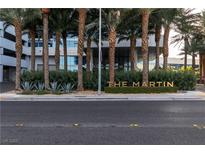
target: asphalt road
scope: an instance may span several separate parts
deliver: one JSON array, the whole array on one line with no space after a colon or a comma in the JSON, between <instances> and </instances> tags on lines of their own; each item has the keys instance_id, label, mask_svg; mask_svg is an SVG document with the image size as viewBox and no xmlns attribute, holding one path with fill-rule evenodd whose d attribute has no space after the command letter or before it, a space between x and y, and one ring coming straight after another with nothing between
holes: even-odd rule
<instances>
[{"instance_id":1,"label":"asphalt road","mask_svg":"<svg viewBox=\"0 0 205 154\"><path fill-rule=\"evenodd\" d=\"M111 145L116 144L193 144L205 144L205 101L163 101L159 102L155 101L151 102L141 101L143 102L127 101L107 101L105 102L102 101L98 102L1 102L1 144L92 144L107 144Z\"/></svg>"}]
</instances>

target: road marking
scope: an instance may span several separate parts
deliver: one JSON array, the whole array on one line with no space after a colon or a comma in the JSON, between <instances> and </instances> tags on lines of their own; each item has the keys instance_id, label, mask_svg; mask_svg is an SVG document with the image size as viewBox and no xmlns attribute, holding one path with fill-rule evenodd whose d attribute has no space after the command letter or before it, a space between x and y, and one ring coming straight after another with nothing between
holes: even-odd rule
<instances>
[{"instance_id":1,"label":"road marking","mask_svg":"<svg viewBox=\"0 0 205 154\"><path fill-rule=\"evenodd\" d=\"M73 124L74 127L80 127L80 124L78 123Z\"/></svg>"},{"instance_id":2,"label":"road marking","mask_svg":"<svg viewBox=\"0 0 205 154\"><path fill-rule=\"evenodd\" d=\"M205 125L199 124L201 125L197 124L193 124L192 126L199 129L205 129Z\"/></svg>"},{"instance_id":3,"label":"road marking","mask_svg":"<svg viewBox=\"0 0 205 154\"><path fill-rule=\"evenodd\" d=\"M136 123L132 123L128 126L131 127L139 127L139 124Z\"/></svg>"},{"instance_id":4,"label":"road marking","mask_svg":"<svg viewBox=\"0 0 205 154\"><path fill-rule=\"evenodd\" d=\"M19 127L23 127L25 125L22 123L16 123L16 125L14 126Z\"/></svg>"}]
</instances>

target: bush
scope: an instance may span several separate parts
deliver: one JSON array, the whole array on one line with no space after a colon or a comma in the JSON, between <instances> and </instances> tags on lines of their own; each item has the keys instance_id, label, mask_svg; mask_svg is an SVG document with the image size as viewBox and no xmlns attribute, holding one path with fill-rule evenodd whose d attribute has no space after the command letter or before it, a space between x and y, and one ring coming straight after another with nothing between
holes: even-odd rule
<instances>
[{"instance_id":1,"label":"bush","mask_svg":"<svg viewBox=\"0 0 205 154\"><path fill-rule=\"evenodd\" d=\"M197 82L197 78L193 71L185 70L174 71L170 70L168 71L160 70L158 71L151 71L149 74L149 80L152 81L166 81L171 82L173 81L176 87L177 86L179 89L180 90L194 90L195 87Z\"/></svg>"},{"instance_id":2,"label":"bush","mask_svg":"<svg viewBox=\"0 0 205 154\"><path fill-rule=\"evenodd\" d=\"M176 75L176 76L174 81L177 87L181 90L194 90L197 82L197 78L194 74L193 71L179 71Z\"/></svg>"},{"instance_id":3,"label":"bush","mask_svg":"<svg viewBox=\"0 0 205 154\"><path fill-rule=\"evenodd\" d=\"M149 81L158 82L156 81L167 82L171 82L173 81L176 87L180 90L194 90L197 80L197 78L193 71L189 70L184 70L182 69L178 71L170 70L164 71L166 70L154 70L149 72ZM76 89L77 85L77 72L54 71L50 71L49 76L50 82L54 82L57 81L59 85L71 83L69 84L74 85L72 89ZM127 81L128 85L132 85L132 82L136 82L137 81L142 82L142 72L140 71L133 71L135 72L127 71L116 71L115 74L115 80L116 82L121 81ZM44 81L43 72L41 71L31 72L27 71L22 74L21 79L22 82L28 82L36 84L37 83L43 83ZM83 80L84 88L86 89L93 90L97 90L98 84L98 75L97 71L90 74L90 78L89 81L86 77L86 73L87 72L83 71ZM109 71L107 70L102 70L102 91L107 85L107 81L109 81Z\"/></svg>"},{"instance_id":4,"label":"bush","mask_svg":"<svg viewBox=\"0 0 205 154\"><path fill-rule=\"evenodd\" d=\"M105 87L105 93L127 93L125 94L130 93L176 93L178 89L177 87Z\"/></svg>"},{"instance_id":5,"label":"bush","mask_svg":"<svg viewBox=\"0 0 205 154\"><path fill-rule=\"evenodd\" d=\"M59 85L61 83L69 83L76 84L77 78L77 72L73 72L57 71L50 71L49 74L49 78L50 82L53 82L58 81ZM42 71L30 72L31 71L26 71L22 73L21 77L21 81L23 82L27 81L28 82L35 83L39 83L40 81L40 83L44 82L44 76Z\"/></svg>"},{"instance_id":6,"label":"bush","mask_svg":"<svg viewBox=\"0 0 205 154\"><path fill-rule=\"evenodd\" d=\"M28 71L24 71L22 75L21 76L21 81L23 82L27 82L25 81L35 83L40 82L44 82L44 79L43 72L41 71L32 72Z\"/></svg>"},{"instance_id":7,"label":"bush","mask_svg":"<svg viewBox=\"0 0 205 154\"><path fill-rule=\"evenodd\" d=\"M98 76L97 72L91 72L90 75L90 79L87 79L86 77L86 73L84 70L83 75L83 84L85 89L88 89L97 90L98 86Z\"/></svg>"}]
</instances>

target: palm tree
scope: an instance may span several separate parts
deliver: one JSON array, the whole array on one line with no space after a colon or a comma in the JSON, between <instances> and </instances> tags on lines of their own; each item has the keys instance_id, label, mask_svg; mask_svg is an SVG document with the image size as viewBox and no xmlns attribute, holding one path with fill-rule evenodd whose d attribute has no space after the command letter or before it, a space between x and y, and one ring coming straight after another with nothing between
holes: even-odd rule
<instances>
[{"instance_id":1,"label":"palm tree","mask_svg":"<svg viewBox=\"0 0 205 154\"><path fill-rule=\"evenodd\" d=\"M178 12L178 10L174 8L175 9L169 9L165 8L167 9L160 9L162 10L158 13L160 13L162 17L162 22L164 29L163 45L163 50L162 48L163 52L163 68L166 69L167 69L168 65L168 61L169 49L169 37L171 26L171 25L173 22Z\"/></svg>"},{"instance_id":2,"label":"palm tree","mask_svg":"<svg viewBox=\"0 0 205 154\"><path fill-rule=\"evenodd\" d=\"M60 46L61 34L62 36L63 41L64 59L64 70L67 71L67 36L68 26L71 21L72 15L74 11L74 9L51 9L50 18L49 17L50 21L49 27L50 25L51 30L55 32L56 39L56 43L55 56L56 70L59 71L60 57Z\"/></svg>"},{"instance_id":3,"label":"palm tree","mask_svg":"<svg viewBox=\"0 0 205 154\"><path fill-rule=\"evenodd\" d=\"M156 48L155 52L156 50L156 57L155 68L157 71L160 67L159 63L160 49L160 40L161 36L162 24L162 18L161 9L156 9L151 13L150 18L151 25L152 24L154 25L155 41L156 45L155 50Z\"/></svg>"},{"instance_id":4,"label":"palm tree","mask_svg":"<svg viewBox=\"0 0 205 154\"><path fill-rule=\"evenodd\" d=\"M62 21L63 17L61 13L62 9L51 9L50 11L49 24L50 22L49 26L51 30L51 31L55 32L55 40L56 44L55 49L55 58L56 70L59 71L60 61L60 44L61 34L64 29L63 28L64 25L62 25Z\"/></svg>"},{"instance_id":5,"label":"palm tree","mask_svg":"<svg viewBox=\"0 0 205 154\"><path fill-rule=\"evenodd\" d=\"M148 86L148 75L149 71L148 60L148 32L149 16L151 11L152 10L148 9L145 8L140 10L142 18L142 51L143 65L143 69L142 76L143 74L142 81L144 83L143 86Z\"/></svg>"},{"instance_id":6,"label":"palm tree","mask_svg":"<svg viewBox=\"0 0 205 154\"><path fill-rule=\"evenodd\" d=\"M61 12L63 18L61 22L62 22L63 29L62 34L63 45L64 59L64 71L68 72L66 71L68 71L67 65L68 67L67 58L67 32L69 32L71 30L75 29L76 32L77 30L77 22L73 19L75 19L75 12L77 12L73 9L62 9Z\"/></svg>"},{"instance_id":7,"label":"palm tree","mask_svg":"<svg viewBox=\"0 0 205 154\"><path fill-rule=\"evenodd\" d=\"M98 35L99 29L99 10L97 9L90 9L87 14L87 19L85 29L85 40L87 41L86 58L86 77L89 81L90 80L90 76L91 70L90 66L91 56L91 43L92 41L96 43L98 46L98 39L99 33Z\"/></svg>"},{"instance_id":8,"label":"palm tree","mask_svg":"<svg viewBox=\"0 0 205 154\"><path fill-rule=\"evenodd\" d=\"M109 48L109 79L111 83L114 83L115 77L115 50L116 38L117 32L116 34L116 29L118 25L120 22L120 9L102 9L102 12L103 18L107 27L108 31Z\"/></svg>"},{"instance_id":9,"label":"palm tree","mask_svg":"<svg viewBox=\"0 0 205 154\"><path fill-rule=\"evenodd\" d=\"M63 46L64 58L64 71L68 72L66 71L68 71L67 64L68 66L67 59L67 32L65 29L62 33Z\"/></svg>"},{"instance_id":10,"label":"palm tree","mask_svg":"<svg viewBox=\"0 0 205 154\"><path fill-rule=\"evenodd\" d=\"M135 71L137 67L137 60L136 45L136 41L137 37L140 37L141 31L141 27L140 23L141 21L139 11L139 9L129 9L125 11L124 12L124 13L122 17L121 16L121 21L117 28L118 34L119 36L118 43L124 40L130 40L130 57L131 67L131 71Z\"/></svg>"},{"instance_id":11,"label":"palm tree","mask_svg":"<svg viewBox=\"0 0 205 154\"><path fill-rule=\"evenodd\" d=\"M198 28L197 22L198 24L200 20L200 14L198 13L193 13L193 10L195 9L180 9L178 10L178 14L176 17L175 22L174 20L175 26L175 30L178 34L177 33L174 37L173 35L173 39L172 43L176 43L177 44L181 43L180 45L184 42L184 67L186 70L187 66L187 59L188 51L190 44L190 42L192 38L194 33L197 32Z\"/></svg>"},{"instance_id":12,"label":"palm tree","mask_svg":"<svg viewBox=\"0 0 205 154\"><path fill-rule=\"evenodd\" d=\"M0 15L1 19L5 21L5 30L9 25L13 25L15 27L16 41L16 84L15 89L17 90L21 90L20 82L21 72L21 64L22 46L22 30L25 20L26 15L27 17L28 10L26 9L0 9Z\"/></svg>"},{"instance_id":13,"label":"palm tree","mask_svg":"<svg viewBox=\"0 0 205 154\"><path fill-rule=\"evenodd\" d=\"M160 44L161 30L161 25L156 24L155 27L155 36L156 50L156 59L155 68L158 69L160 68L159 63L160 49L160 45L158 44Z\"/></svg>"},{"instance_id":14,"label":"palm tree","mask_svg":"<svg viewBox=\"0 0 205 154\"><path fill-rule=\"evenodd\" d=\"M78 9L79 15L79 19L78 34L78 85L77 87L78 91L82 91L83 89L83 72L82 67L83 57L83 53L84 39L85 25L87 13L87 9L83 8L79 8L81 9Z\"/></svg>"},{"instance_id":15,"label":"palm tree","mask_svg":"<svg viewBox=\"0 0 205 154\"><path fill-rule=\"evenodd\" d=\"M31 41L31 71L34 72L35 70L35 40L36 36L37 26L40 26L42 23L41 18L41 14L40 9L27 9L28 11L27 10L27 15L25 21L24 28L23 26L24 32L24 33L28 33L30 37Z\"/></svg>"},{"instance_id":16,"label":"palm tree","mask_svg":"<svg viewBox=\"0 0 205 154\"><path fill-rule=\"evenodd\" d=\"M195 34L191 39L188 49L188 54L192 56L192 68L194 72L195 70L195 57L196 57L198 53L205 51L205 35L201 34L203 33L197 33L199 34Z\"/></svg>"},{"instance_id":17,"label":"palm tree","mask_svg":"<svg viewBox=\"0 0 205 154\"><path fill-rule=\"evenodd\" d=\"M48 19L50 11L50 9L46 8L42 8L44 9L41 9L43 17L43 46L44 62L44 76L45 88L48 89L49 89L49 58L48 43Z\"/></svg>"},{"instance_id":18,"label":"palm tree","mask_svg":"<svg viewBox=\"0 0 205 154\"><path fill-rule=\"evenodd\" d=\"M203 36L202 42L201 40L204 49L202 50L204 51L200 51L199 55L200 59L200 81L202 84L203 79L204 81L205 69L205 57L204 59L204 61L202 61L203 56L204 58L205 56L205 10L202 11L201 22L201 33ZM205 82L204 83L205 85Z\"/></svg>"}]
</instances>

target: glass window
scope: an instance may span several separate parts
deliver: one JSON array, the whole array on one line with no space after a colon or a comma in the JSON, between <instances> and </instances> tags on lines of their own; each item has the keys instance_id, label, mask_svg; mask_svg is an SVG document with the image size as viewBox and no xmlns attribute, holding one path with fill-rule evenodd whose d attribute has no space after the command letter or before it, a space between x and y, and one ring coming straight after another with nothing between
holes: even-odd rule
<instances>
[{"instance_id":1,"label":"glass window","mask_svg":"<svg viewBox=\"0 0 205 154\"><path fill-rule=\"evenodd\" d=\"M4 33L3 29L0 29L0 37L3 37Z\"/></svg>"},{"instance_id":2,"label":"glass window","mask_svg":"<svg viewBox=\"0 0 205 154\"><path fill-rule=\"evenodd\" d=\"M78 57L76 56L68 56L67 58L68 66L68 70L72 71L76 71L78 68ZM62 55L60 58L60 69L64 69L64 58ZM86 58L87 57L83 57L83 65L87 64L86 63L86 60L85 62Z\"/></svg>"},{"instance_id":3,"label":"glass window","mask_svg":"<svg viewBox=\"0 0 205 154\"><path fill-rule=\"evenodd\" d=\"M67 41L68 47L69 48L77 48L77 44L78 44L77 40L69 40Z\"/></svg>"}]
</instances>

